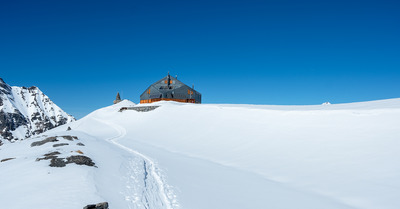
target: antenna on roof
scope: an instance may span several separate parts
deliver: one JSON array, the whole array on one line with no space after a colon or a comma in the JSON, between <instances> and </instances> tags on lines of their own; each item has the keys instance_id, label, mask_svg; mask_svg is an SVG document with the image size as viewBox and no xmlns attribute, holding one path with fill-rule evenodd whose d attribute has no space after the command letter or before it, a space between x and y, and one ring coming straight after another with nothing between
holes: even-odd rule
<instances>
[{"instance_id":1,"label":"antenna on roof","mask_svg":"<svg viewBox=\"0 0 400 209\"><path fill-rule=\"evenodd\" d=\"M171 82L169 71L168 70L167 83L168 88L169 87Z\"/></svg>"},{"instance_id":2,"label":"antenna on roof","mask_svg":"<svg viewBox=\"0 0 400 209\"><path fill-rule=\"evenodd\" d=\"M177 80L178 76L178 75L176 75L175 77Z\"/></svg>"},{"instance_id":3,"label":"antenna on roof","mask_svg":"<svg viewBox=\"0 0 400 209\"><path fill-rule=\"evenodd\" d=\"M192 89L194 89L194 84L192 84Z\"/></svg>"}]
</instances>

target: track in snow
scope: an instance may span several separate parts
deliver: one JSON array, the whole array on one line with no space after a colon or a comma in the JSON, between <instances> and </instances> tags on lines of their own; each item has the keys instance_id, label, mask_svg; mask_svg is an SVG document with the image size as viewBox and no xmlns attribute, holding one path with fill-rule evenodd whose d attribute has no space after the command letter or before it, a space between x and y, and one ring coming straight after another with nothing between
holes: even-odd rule
<instances>
[{"instance_id":1,"label":"track in snow","mask_svg":"<svg viewBox=\"0 0 400 209\"><path fill-rule=\"evenodd\" d=\"M152 159L141 153L118 143L116 140L122 138L126 135L126 131L124 128L117 125L101 119L95 118L97 120L113 128L118 132L117 136L112 137L107 140L118 147L128 152L141 159L142 160L135 159L131 159L126 167L127 169L127 189L125 198L129 203L129 208L143 208L147 209L154 208L159 208L174 209L179 208L179 205L175 199L175 197L169 189L169 187L164 181L155 163ZM139 169L142 172L143 178L140 182L137 177ZM138 191L138 188L143 188L143 191Z\"/></svg>"}]
</instances>

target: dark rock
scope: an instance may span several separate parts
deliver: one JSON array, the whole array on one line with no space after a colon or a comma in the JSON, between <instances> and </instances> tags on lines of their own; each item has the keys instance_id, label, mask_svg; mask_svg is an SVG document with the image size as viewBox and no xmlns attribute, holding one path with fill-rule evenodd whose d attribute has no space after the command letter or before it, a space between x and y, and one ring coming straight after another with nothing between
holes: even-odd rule
<instances>
[{"instance_id":1,"label":"dark rock","mask_svg":"<svg viewBox=\"0 0 400 209\"><path fill-rule=\"evenodd\" d=\"M67 135L65 136L60 136L63 138L70 141L74 141L73 140L72 136Z\"/></svg>"},{"instance_id":2,"label":"dark rock","mask_svg":"<svg viewBox=\"0 0 400 209\"><path fill-rule=\"evenodd\" d=\"M79 138L75 136L66 135L64 136L60 136L67 140L72 141L75 139L77 140Z\"/></svg>"},{"instance_id":3,"label":"dark rock","mask_svg":"<svg viewBox=\"0 0 400 209\"><path fill-rule=\"evenodd\" d=\"M66 161L65 163L64 158L52 158L51 160L50 167L65 167L66 165Z\"/></svg>"},{"instance_id":4,"label":"dark rock","mask_svg":"<svg viewBox=\"0 0 400 209\"><path fill-rule=\"evenodd\" d=\"M57 139L57 137L49 137L45 139L40 141L34 142L31 144L31 147L36 146L40 146L46 143L51 142L55 142L59 141Z\"/></svg>"},{"instance_id":5,"label":"dark rock","mask_svg":"<svg viewBox=\"0 0 400 209\"><path fill-rule=\"evenodd\" d=\"M134 110L138 112L147 112L152 111L158 108L160 106L141 106L137 107L124 107L120 108L119 112L121 112L127 110Z\"/></svg>"},{"instance_id":6,"label":"dark rock","mask_svg":"<svg viewBox=\"0 0 400 209\"><path fill-rule=\"evenodd\" d=\"M10 94L11 90L11 87L7 84L0 78L0 93L6 94Z\"/></svg>"},{"instance_id":7,"label":"dark rock","mask_svg":"<svg viewBox=\"0 0 400 209\"><path fill-rule=\"evenodd\" d=\"M58 123L56 120L56 125L54 126L58 126L66 124L68 121L68 119L66 118L63 118L59 119Z\"/></svg>"},{"instance_id":8,"label":"dark rock","mask_svg":"<svg viewBox=\"0 0 400 209\"><path fill-rule=\"evenodd\" d=\"M15 130L19 127L28 124L28 122L21 112L17 110L14 111L14 113L8 113L1 110L0 113L0 134L3 138L8 140L10 141L14 139L14 138L11 132Z\"/></svg>"},{"instance_id":9,"label":"dark rock","mask_svg":"<svg viewBox=\"0 0 400 209\"><path fill-rule=\"evenodd\" d=\"M57 144L54 144L53 147L56 147L70 145L67 143L61 143Z\"/></svg>"},{"instance_id":10,"label":"dark rock","mask_svg":"<svg viewBox=\"0 0 400 209\"><path fill-rule=\"evenodd\" d=\"M49 117L42 115L39 120L33 121L31 122L34 123L36 127L40 127L39 129L32 131L33 136L34 135L37 135L44 132L44 131L49 130L57 126L57 124L55 125L52 124L50 119L49 118Z\"/></svg>"},{"instance_id":11,"label":"dark rock","mask_svg":"<svg viewBox=\"0 0 400 209\"><path fill-rule=\"evenodd\" d=\"M37 158L36 161L45 160L54 159L58 157L56 155L62 154L60 152L56 151L54 152L53 152L43 155L46 157L41 158Z\"/></svg>"},{"instance_id":12,"label":"dark rock","mask_svg":"<svg viewBox=\"0 0 400 209\"><path fill-rule=\"evenodd\" d=\"M92 160L92 159L86 156L82 156L75 155L65 158L67 159L67 163L74 163L80 165L95 166L95 164Z\"/></svg>"},{"instance_id":13,"label":"dark rock","mask_svg":"<svg viewBox=\"0 0 400 209\"><path fill-rule=\"evenodd\" d=\"M32 122L36 120L40 120L41 118L41 116L39 112L36 112L31 115L31 120Z\"/></svg>"},{"instance_id":14,"label":"dark rock","mask_svg":"<svg viewBox=\"0 0 400 209\"><path fill-rule=\"evenodd\" d=\"M61 154L61 153L57 151L53 151L55 152L48 153L43 156L52 156Z\"/></svg>"},{"instance_id":15,"label":"dark rock","mask_svg":"<svg viewBox=\"0 0 400 209\"><path fill-rule=\"evenodd\" d=\"M29 91L33 91L38 89L36 86L32 86L28 88Z\"/></svg>"},{"instance_id":16,"label":"dark rock","mask_svg":"<svg viewBox=\"0 0 400 209\"><path fill-rule=\"evenodd\" d=\"M85 206L83 209L109 209L109 207L108 202L102 202L104 203L93 204Z\"/></svg>"},{"instance_id":17,"label":"dark rock","mask_svg":"<svg viewBox=\"0 0 400 209\"><path fill-rule=\"evenodd\" d=\"M48 157L37 158L36 161L46 160L50 160L58 157L56 156L46 156Z\"/></svg>"},{"instance_id":18,"label":"dark rock","mask_svg":"<svg viewBox=\"0 0 400 209\"><path fill-rule=\"evenodd\" d=\"M15 159L17 158L5 158L6 159L2 159L0 162L3 162Z\"/></svg>"},{"instance_id":19,"label":"dark rock","mask_svg":"<svg viewBox=\"0 0 400 209\"><path fill-rule=\"evenodd\" d=\"M95 209L96 207L96 205L94 204L90 204L92 205L88 205L83 208L84 209Z\"/></svg>"},{"instance_id":20,"label":"dark rock","mask_svg":"<svg viewBox=\"0 0 400 209\"><path fill-rule=\"evenodd\" d=\"M68 131L72 130L71 127L68 127L67 130Z\"/></svg>"},{"instance_id":21,"label":"dark rock","mask_svg":"<svg viewBox=\"0 0 400 209\"><path fill-rule=\"evenodd\" d=\"M58 158L57 155L61 154L60 152L56 151L45 154L43 158L37 158L36 161L47 160L51 160L49 167L65 167L67 164L74 163L78 165L83 165L92 166L96 167L94 161L93 163L92 159L86 156L73 156L75 155L65 158Z\"/></svg>"},{"instance_id":22,"label":"dark rock","mask_svg":"<svg viewBox=\"0 0 400 209\"><path fill-rule=\"evenodd\" d=\"M96 204L96 209L109 209L109 207L108 202L102 202L104 203L100 203Z\"/></svg>"},{"instance_id":23,"label":"dark rock","mask_svg":"<svg viewBox=\"0 0 400 209\"><path fill-rule=\"evenodd\" d=\"M84 144L79 142L80 143L78 143L75 145L82 146L86 146Z\"/></svg>"}]
</instances>

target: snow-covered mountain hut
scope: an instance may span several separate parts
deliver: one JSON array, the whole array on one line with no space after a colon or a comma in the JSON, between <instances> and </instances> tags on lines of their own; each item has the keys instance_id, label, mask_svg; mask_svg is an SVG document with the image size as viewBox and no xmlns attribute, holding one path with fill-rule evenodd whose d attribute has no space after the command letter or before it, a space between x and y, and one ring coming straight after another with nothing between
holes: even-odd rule
<instances>
[{"instance_id":1,"label":"snow-covered mountain hut","mask_svg":"<svg viewBox=\"0 0 400 209\"><path fill-rule=\"evenodd\" d=\"M201 94L183 83L176 78L172 77L168 74L168 75L160 80L149 86L145 91L145 92L141 94L140 99L140 103L150 103L160 101L172 101L188 103L201 103Z\"/></svg>"}]
</instances>

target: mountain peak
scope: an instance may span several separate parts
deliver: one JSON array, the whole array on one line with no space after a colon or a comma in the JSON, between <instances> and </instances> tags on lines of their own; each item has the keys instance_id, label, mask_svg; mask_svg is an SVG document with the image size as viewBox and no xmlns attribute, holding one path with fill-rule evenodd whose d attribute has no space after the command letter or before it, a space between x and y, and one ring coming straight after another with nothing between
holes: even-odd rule
<instances>
[{"instance_id":1,"label":"mountain peak","mask_svg":"<svg viewBox=\"0 0 400 209\"><path fill-rule=\"evenodd\" d=\"M49 97L47 96L35 86L27 87L11 87L0 78L0 144L2 139L6 139L12 141L24 139L33 135L36 135L53 128L76 120L72 116L66 113L59 107L51 101Z\"/></svg>"}]
</instances>

